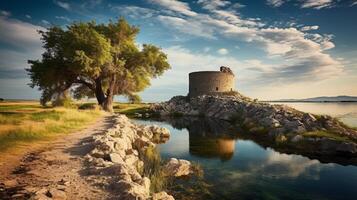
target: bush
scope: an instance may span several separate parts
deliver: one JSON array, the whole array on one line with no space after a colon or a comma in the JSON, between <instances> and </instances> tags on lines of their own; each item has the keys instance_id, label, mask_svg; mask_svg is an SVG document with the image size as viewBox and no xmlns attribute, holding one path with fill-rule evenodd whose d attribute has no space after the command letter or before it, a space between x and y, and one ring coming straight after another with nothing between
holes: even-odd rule
<instances>
[{"instance_id":1,"label":"bush","mask_svg":"<svg viewBox=\"0 0 357 200\"><path fill-rule=\"evenodd\" d=\"M83 110L100 110L100 106L98 104L94 103L85 103L83 104L82 104L78 106L78 109Z\"/></svg>"},{"instance_id":2,"label":"bush","mask_svg":"<svg viewBox=\"0 0 357 200\"><path fill-rule=\"evenodd\" d=\"M62 96L57 98L52 101L52 106L57 107L73 108L77 108L76 104L73 101L71 97L67 96Z\"/></svg>"},{"instance_id":3,"label":"bush","mask_svg":"<svg viewBox=\"0 0 357 200\"><path fill-rule=\"evenodd\" d=\"M129 102L133 104L137 104L142 102L142 100L140 96L135 94L133 94L128 97Z\"/></svg>"}]
</instances>

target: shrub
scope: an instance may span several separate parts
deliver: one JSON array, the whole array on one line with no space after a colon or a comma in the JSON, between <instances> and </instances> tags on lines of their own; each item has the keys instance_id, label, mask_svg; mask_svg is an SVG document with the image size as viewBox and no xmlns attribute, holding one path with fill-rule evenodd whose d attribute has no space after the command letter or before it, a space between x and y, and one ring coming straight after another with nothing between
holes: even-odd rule
<instances>
[{"instance_id":1,"label":"shrub","mask_svg":"<svg viewBox=\"0 0 357 200\"><path fill-rule=\"evenodd\" d=\"M94 103L85 103L80 105L79 104L78 109L83 110L100 110L101 108L98 104Z\"/></svg>"},{"instance_id":2,"label":"shrub","mask_svg":"<svg viewBox=\"0 0 357 200\"><path fill-rule=\"evenodd\" d=\"M57 107L73 108L77 108L76 104L73 101L71 97L67 96L60 96L56 98L52 101L52 106Z\"/></svg>"}]
</instances>

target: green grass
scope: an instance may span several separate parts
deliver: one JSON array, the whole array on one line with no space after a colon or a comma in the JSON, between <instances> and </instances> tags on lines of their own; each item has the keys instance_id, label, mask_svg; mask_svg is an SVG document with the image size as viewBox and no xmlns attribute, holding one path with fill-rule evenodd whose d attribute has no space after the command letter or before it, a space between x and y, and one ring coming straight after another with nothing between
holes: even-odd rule
<instances>
[{"instance_id":1,"label":"green grass","mask_svg":"<svg viewBox=\"0 0 357 200\"><path fill-rule=\"evenodd\" d=\"M136 103L132 104L128 103L115 103L114 107L113 105L114 111L116 113L124 114L130 117L135 117L136 113L143 114L147 113L152 114L153 114L151 110L150 109L150 104L140 103Z\"/></svg>"},{"instance_id":2,"label":"green grass","mask_svg":"<svg viewBox=\"0 0 357 200\"><path fill-rule=\"evenodd\" d=\"M164 163L157 149L157 148L151 146L147 148L146 148L142 155L141 156L144 162L144 168L137 171L141 171L141 175L145 176L149 178L151 182L150 188L150 192L154 193L156 192L165 191L167 188L170 181L170 177L166 176L163 169L164 165Z\"/></svg>"},{"instance_id":3,"label":"green grass","mask_svg":"<svg viewBox=\"0 0 357 200\"><path fill-rule=\"evenodd\" d=\"M75 131L84 127L102 115L102 112L95 110L82 110L62 108L43 108L38 104L31 102L22 102L16 103L13 102L9 103L0 103L0 151L4 151L22 144L29 144L36 141L50 139L61 134L64 134Z\"/></svg>"},{"instance_id":4,"label":"green grass","mask_svg":"<svg viewBox=\"0 0 357 200\"><path fill-rule=\"evenodd\" d=\"M30 118L30 120L35 121L42 122L49 119L54 120L60 120L61 116L65 112L55 111L57 110L52 110L50 111L44 111L36 113L33 113Z\"/></svg>"},{"instance_id":5,"label":"green grass","mask_svg":"<svg viewBox=\"0 0 357 200\"><path fill-rule=\"evenodd\" d=\"M339 141L346 142L355 142L350 138L346 136L339 135L335 133L324 131L313 131L309 132L306 132L302 134L304 137L317 138L327 138Z\"/></svg>"},{"instance_id":6,"label":"green grass","mask_svg":"<svg viewBox=\"0 0 357 200\"><path fill-rule=\"evenodd\" d=\"M31 111L39 109L43 109L44 108L40 105L34 105L30 104L26 105L19 104L21 105L16 104L2 105L0 103L0 112L6 112L13 111L24 110Z\"/></svg>"},{"instance_id":7,"label":"green grass","mask_svg":"<svg viewBox=\"0 0 357 200\"><path fill-rule=\"evenodd\" d=\"M144 161L144 167L138 170L141 175L149 178L151 182L150 188L150 192L154 193L162 191L167 191L174 194L179 198L177 199L191 199L186 196L197 197L207 197L207 195L210 195L209 189L212 185L207 184L204 179L204 172L201 165L195 162L191 162L191 167L194 172L192 176L186 177L175 177L169 176L165 173L164 166L166 162L161 158L158 148L150 146L143 151L140 155L142 160ZM206 199L204 198L194 198L197 199Z\"/></svg>"},{"instance_id":8,"label":"green grass","mask_svg":"<svg viewBox=\"0 0 357 200\"><path fill-rule=\"evenodd\" d=\"M12 114L5 114L0 112L0 123L1 125L8 124L15 125L19 125L22 121L25 116L26 115L19 113L21 114L16 113Z\"/></svg>"}]
</instances>

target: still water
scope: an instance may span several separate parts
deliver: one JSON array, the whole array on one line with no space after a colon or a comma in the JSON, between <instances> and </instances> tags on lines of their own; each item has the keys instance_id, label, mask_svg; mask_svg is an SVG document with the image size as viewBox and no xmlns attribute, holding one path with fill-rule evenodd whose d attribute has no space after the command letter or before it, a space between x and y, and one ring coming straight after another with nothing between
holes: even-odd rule
<instances>
[{"instance_id":1,"label":"still water","mask_svg":"<svg viewBox=\"0 0 357 200\"><path fill-rule=\"evenodd\" d=\"M250 140L244 140L236 137L234 131L227 129L228 125L218 121L198 119L190 119L170 120L166 122L143 121L137 120L138 123L155 124L168 128L171 132L170 140L166 143L159 146L160 153L163 158L175 157L192 161L199 163L203 168L205 181L212 186L208 188L212 194L208 199L342 199L357 199L357 166L344 166L334 163L322 163L318 160L309 158L299 155L290 155L282 153L270 148L265 148ZM357 104L307 103L288 104L297 109L318 114L328 114L339 117L350 124L357 124Z\"/></svg>"}]
</instances>

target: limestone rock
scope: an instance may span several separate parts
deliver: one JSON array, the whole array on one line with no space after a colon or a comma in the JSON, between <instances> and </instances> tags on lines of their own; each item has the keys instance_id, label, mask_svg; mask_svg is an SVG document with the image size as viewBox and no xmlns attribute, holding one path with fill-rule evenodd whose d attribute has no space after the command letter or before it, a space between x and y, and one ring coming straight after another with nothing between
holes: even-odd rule
<instances>
[{"instance_id":1,"label":"limestone rock","mask_svg":"<svg viewBox=\"0 0 357 200\"><path fill-rule=\"evenodd\" d=\"M123 163L124 162L122 157L117 153L111 153L109 156L111 161L114 163Z\"/></svg>"},{"instance_id":2,"label":"limestone rock","mask_svg":"<svg viewBox=\"0 0 357 200\"><path fill-rule=\"evenodd\" d=\"M295 142L293 143L299 142L304 139L303 136L299 135L295 135L291 140L291 142Z\"/></svg>"},{"instance_id":3,"label":"limestone rock","mask_svg":"<svg viewBox=\"0 0 357 200\"><path fill-rule=\"evenodd\" d=\"M191 167L191 163L189 161L181 159L171 158L169 162L166 164L164 168L165 172L168 176L173 176L177 177L189 175L191 173L192 173Z\"/></svg>"},{"instance_id":4,"label":"limestone rock","mask_svg":"<svg viewBox=\"0 0 357 200\"><path fill-rule=\"evenodd\" d=\"M9 180L6 180L2 183L7 187L14 187L18 184L17 180L13 179Z\"/></svg>"},{"instance_id":5,"label":"limestone rock","mask_svg":"<svg viewBox=\"0 0 357 200\"><path fill-rule=\"evenodd\" d=\"M170 195L165 192L161 192L157 193L154 193L152 196L152 200L174 200L174 197Z\"/></svg>"},{"instance_id":6,"label":"limestone rock","mask_svg":"<svg viewBox=\"0 0 357 200\"><path fill-rule=\"evenodd\" d=\"M145 189L145 191L150 191L150 187L151 183L149 178L145 177L142 179L141 180L139 184L143 186Z\"/></svg>"},{"instance_id":7,"label":"limestone rock","mask_svg":"<svg viewBox=\"0 0 357 200\"><path fill-rule=\"evenodd\" d=\"M48 196L49 196L54 200L66 200L67 198L66 193L63 191L52 188L48 191Z\"/></svg>"},{"instance_id":8,"label":"limestone rock","mask_svg":"<svg viewBox=\"0 0 357 200\"><path fill-rule=\"evenodd\" d=\"M36 194L29 199L34 200L51 200L53 199L49 197L45 194L41 193L37 194Z\"/></svg>"}]
</instances>

